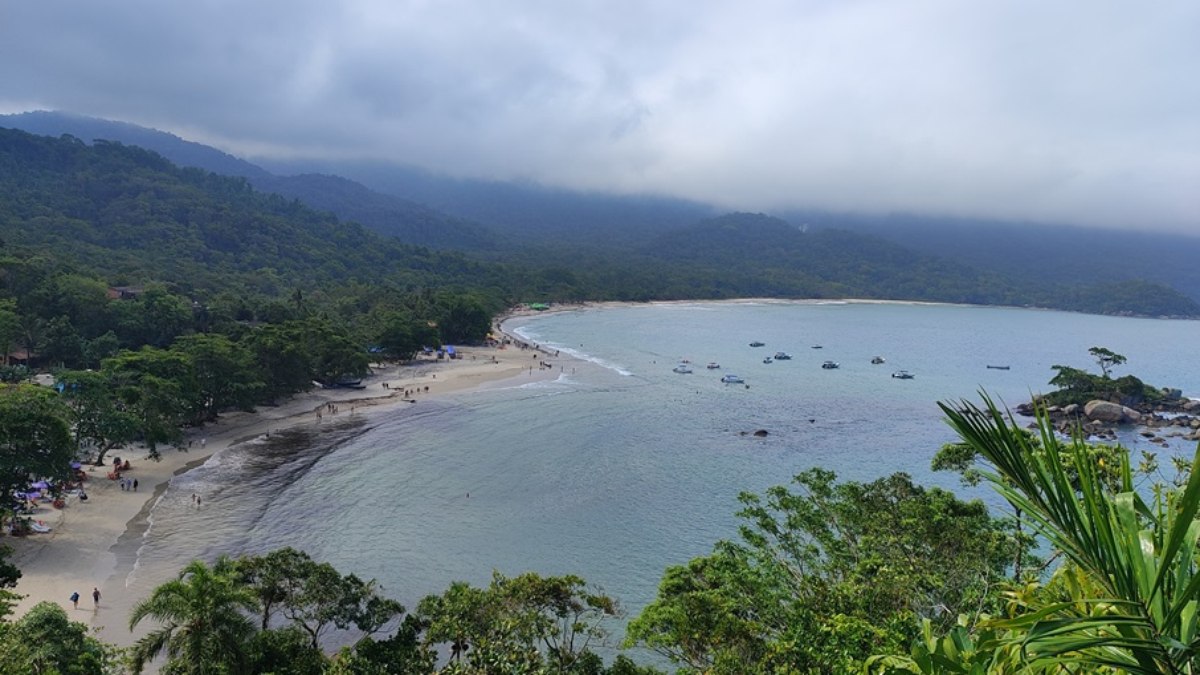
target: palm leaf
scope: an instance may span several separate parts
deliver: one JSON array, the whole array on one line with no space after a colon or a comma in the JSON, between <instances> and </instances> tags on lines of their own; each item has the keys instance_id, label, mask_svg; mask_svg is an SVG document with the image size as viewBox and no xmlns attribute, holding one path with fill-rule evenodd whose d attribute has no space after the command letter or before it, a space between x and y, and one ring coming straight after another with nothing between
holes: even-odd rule
<instances>
[{"instance_id":1,"label":"palm leaf","mask_svg":"<svg viewBox=\"0 0 1200 675\"><path fill-rule=\"evenodd\" d=\"M1115 495L1100 476L1081 438L1065 444L1058 439L1043 410L1038 413L1039 446L983 393L983 408L964 401L954 406L940 404L950 426L992 467L983 473L1001 495L1029 519L1034 529L1067 558L1103 596L1078 597L1040 607L995 624L1013 631L1032 662L1101 666L1134 673L1183 672L1197 652L1197 605L1200 583L1194 560L1200 527L1195 520L1200 507L1200 451L1198 447L1189 481L1181 494L1159 493L1152 509L1134 490L1128 455L1121 456L1119 491ZM1074 595L1083 589L1079 584L1067 584ZM1074 481L1066 469L1067 465L1075 472Z\"/></svg>"}]
</instances>

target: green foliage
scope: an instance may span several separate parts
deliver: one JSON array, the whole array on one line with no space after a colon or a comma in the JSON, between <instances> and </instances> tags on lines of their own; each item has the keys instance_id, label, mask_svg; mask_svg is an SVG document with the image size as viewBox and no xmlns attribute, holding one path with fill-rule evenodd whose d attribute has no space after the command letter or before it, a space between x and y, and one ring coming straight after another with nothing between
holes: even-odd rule
<instances>
[{"instance_id":1,"label":"green foliage","mask_svg":"<svg viewBox=\"0 0 1200 675\"><path fill-rule=\"evenodd\" d=\"M43 673L61 675L104 675L117 672L116 649L87 634L89 630L86 624L69 620L65 611L55 603L43 602L36 605L18 620L10 624L0 624L0 673Z\"/></svg>"},{"instance_id":2,"label":"green foliage","mask_svg":"<svg viewBox=\"0 0 1200 675\"><path fill-rule=\"evenodd\" d=\"M70 428L70 412L65 403L50 390L34 385L0 385L0 495L8 495L25 488L33 477L56 481L70 478L69 462L75 457L75 447Z\"/></svg>"},{"instance_id":3,"label":"green foliage","mask_svg":"<svg viewBox=\"0 0 1200 675\"><path fill-rule=\"evenodd\" d=\"M163 673L181 673L392 674L572 673L578 675L654 675L657 671L637 666L627 659L617 659L609 670L589 648L605 634L600 623L618 613L613 599L589 590L583 580L575 576L546 577L529 572L511 579L496 574L487 589L456 582L443 595L425 597L418 612L401 618L403 606L382 596L374 582L338 573L331 565L314 561L304 553L287 547L258 557L222 558L210 567L198 561L183 569L179 578L155 589L150 598L135 606L130 628L149 617L163 624L134 646L130 661L135 673L158 654L167 654ZM332 628L355 631L359 638L330 659L321 651L323 638ZM438 653L450 653L450 661L438 670ZM396 629L389 637L375 637L390 625Z\"/></svg>"},{"instance_id":4,"label":"green foliage","mask_svg":"<svg viewBox=\"0 0 1200 675\"><path fill-rule=\"evenodd\" d=\"M124 351L102 362L102 372L110 383L120 404L133 417L138 438L147 444L151 456L156 456L158 445L178 442L182 436L180 428L189 418L189 413L196 405L196 392L193 365L186 355L146 346L137 351Z\"/></svg>"},{"instance_id":5,"label":"green foliage","mask_svg":"<svg viewBox=\"0 0 1200 675\"><path fill-rule=\"evenodd\" d=\"M214 420L220 411L234 408L244 410L251 410L264 385L258 378L258 371L251 352L247 347L221 334L197 334L179 337L171 347L171 351L184 355L190 361L194 386L193 409L200 421Z\"/></svg>"},{"instance_id":6,"label":"green foliage","mask_svg":"<svg viewBox=\"0 0 1200 675\"><path fill-rule=\"evenodd\" d=\"M1053 668L1033 668L1022 657L1020 646L1012 644L1007 631L987 626L978 627L973 631L964 623L955 626L944 635L939 636L934 630L931 622L924 620L921 626L922 634L914 643L909 655L873 656L866 661L864 672L870 675L1005 675L1064 672Z\"/></svg>"},{"instance_id":7,"label":"green foliage","mask_svg":"<svg viewBox=\"0 0 1200 675\"><path fill-rule=\"evenodd\" d=\"M1100 669L1132 673L1190 672L1200 664L1196 598L1200 590L1200 576L1195 555L1200 528L1196 518L1200 511L1200 447L1196 452L1187 483L1181 490L1157 485L1149 502L1133 486L1133 476L1127 453L1119 458L1119 486L1105 479L1083 441L1060 442L1046 417L1040 417L1038 445L985 396L983 408L968 402L940 404L954 430L991 465L985 477L1066 560L1045 587L1014 594L1008 616L987 624L1008 632L1000 641L1001 647L1019 646L1023 659L1035 668Z\"/></svg>"},{"instance_id":8,"label":"green foliage","mask_svg":"<svg viewBox=\"0 0 1200 675\"><path fill-rule=\"evenodd\" d=\"M440 300L441 311L437 324L442 343L455 344L481 342L490 330L491 324L491 314L487 309L483 300L477 297L458 295L451 295Z\"/></svg>"},{"instance_id":9,"label":"green foliage","mask_svg":"<svg viewBox=\"0 0 1200 675\"><path fill-rule=\"evenodd\" d=\"M72 413L71 419L77 445L82 448L89 447L96 451L95 461L97 465L103 464L105 456L109 450L135 440L139 431L139 416L118 395L118 381L114 372L72 371L61 371L58 375L58 381L63 387L63 398L68 404Z\"/></svg>"},{"instance_id":10,"label":"green foliage","mask_svg":"<svg viewBox=\"0 0 1200 675\"><path fill-rule=\"evenodd\" d=\"M799 493L782 486L770 489L765 496L743 494L741 543L721 542L709 556L667 570L655 601L628 625L627 642L652 647L691 672L849 672L884 645L903 645L914 637L918 619L928 619L941 628L961 613L972 615L997 605L996 584L1004 578L1006 564L1026 542L1015 536L1009 523L990 518L981 503L960 501L947 491L919 488L903 473L869 483L837 483L832 473L814 468L795 477Z\"/></svg>"},{"instance_id":11,"label":"green foliage","mask_svg":"<svg viewBox=\"0 0 1200 675\"><path fill-rule=\"evenodd\" d=\"M576 576L546 577L529 572L511 579L495 573L488 588L475 588L463 582L456 582L441 596L428 596L421 601L416 615L426 627L426 644L442 646L450 652L450 664L441 672L449 674L481 674L499 672L524 673L575 673L587 657L591 644L605 636L601 621L618 613L615 601L605 595L588 590L584 580Z\"/></svg>"},{"instance_id":12,"label":"green foliage","mask_svg":"<svg viewBox=\"0 0 1200 675\"><path fill-rule=\"evenodd\" d=\"M255 192L246 180L175 167L154 153L101 140L90 147L74 139L38 137L7 129L0 132L0 239L35 262L22 270L35 273L13 288L16 297L39 285L38 299L22 303L18 311L44 321L66 315L85 342L117 324L123 347L167 346L175 335L213 328L204 315L206 300L228 293L261 300L259 317L275 323L304 317L290 301L295 290L303 295L371 283L407 291L430 288L480 296L489 315L520 300L634 300L762 296L797 297L878 297L1053 307L1105 313L1198 316L1200 306L1166 286L1128 281L1098 287L1039 284L921 254L874 237L829 229L806 233L781 221L756 214L732 214L688 227L708 209L667 207L662 220L621 209L594 213L549 213L577 202L581 209L598 205L550 193L533 195L537 213L508 226L540 234L514 249L497 248L481 228L406 205L403 211L420 222L403 230L408 239L470 249L489 261L411 246L305 206L295 199ZM326 199L318 203L392 234L396 222L360 201L365 197L330 177L310 176L272 181L258 171L259 186L314 200L318 193L296 184L316 184ZM80 304L99 289L96 276L121 285L155 283L186 303L156 298ZM453 327L442 339L456 343L475 334L458 328L453 317L426 317ZM63 274L85 276L85 282L50 279ZM65 269L37 256L50 253ZM24 333L36 345L39 331ZM586 220L589 228L571 227Z\"/></svg>"},{"instance_id":13,"label":"green foliage","mask_svg":"<svg viewBox=\"0 0 1200 675\"><path fill-rule=\"evenodd\" d=\"M428 321L417 319L405 312L391 312L381 322L381 326L376 342L388 358L400 360L411 360L424 347L441 347L441 342L436 328L430 325Z\"/></svg>"},{"instance_id":14,"label":"green foliage","mask_svg":"<svg viewBox=\"0 0 1200 675\"><path fill-rule=\"evenodd\" d=\"M245 180L177 167L146 150L100 141L90 146L72 140L37 136L0 128L0 230L0 235L10 246L55 252L57 257L74 261L83 269L139 281L157 280L207 293L235 289L282 298L295 288L312 289L359 280L409 287L431 284L472 286L488 294L507 287L498 267L473 261L458 254L436 252L402 244L279 196L255 193ZM191 318L191 307L161 297L132 301L142 305L130 313L159 317L163 322L127 321L129 346L148 344L164 347Z\"/></svg>"},{"instance_id":15,"label":"green foliage","mask_svg":"<svg viewBox=\"0 0 1200 675\"><path fill-rule=\"evenodd\" d=\"M364 581L352 574L343 576L331 565L314 561L305 553L286 547L266 555L241 558L234 563L234 572L242 585L254 592L260 612L260 630L266 631L277 613L308 638L310 647L318 651L322 636L331 628L345 629L354 628L366 635L372 635L405 611L398 602L381 597L374 582Z\"/></svg>"},{"instance_id":16,"label":"green foliage","mask_svg":"<svg viewBox=\"0 0 1200 675\"><path fill-rule=\"evenodd\" d=\"M156 588L149 597L134 606L129 625L131 630L145 619L153 619L162 624L136 643L131 652L131 667L134 673L141 673L147 662L164 653L167 657L164 673L198 675L247 672L250 656L250 641L254 632L254 625L244 613L254 610L254 595L249 589L237 583L232 573L232 562L227 558L221 558L212 568L197 560L181 570L179 577Z\"/></svg>"},{"instance_id":17,"label":"green foliage","mask_svg":"<svg viewBox=\"0 0 1200 675\"><path fill-rule=\"evenodd\" d=\"M1131 375L1115 379L1110 378L1110 368L1126 363L1126 358L1103 347L1093 347L1088 350L1101 367L1103 375L1097 376L1080 369L1061 365L1051 366L1056 373L1048 383L1060 388L1046 395L1043 400L1050 405L1084 404L1091 400L1109 400L1126 404L1133 404L1161 399L1162 395L1158 388L1148 385Z\"/></svg>"},{"instance_id":18,"label":"green foliage","mask_svg":"<svg viewBox=\"0 0 1200 675\"><path fill-rule=\"evenodd\" d=\"M1110 376L1110 368L1126 363L1127 358L1123 355L1117 354L1106 348L1102 347L1092 347L1088 351L1096 360L1102 371L1105 378Z\"/></svg>"}]
</instances>

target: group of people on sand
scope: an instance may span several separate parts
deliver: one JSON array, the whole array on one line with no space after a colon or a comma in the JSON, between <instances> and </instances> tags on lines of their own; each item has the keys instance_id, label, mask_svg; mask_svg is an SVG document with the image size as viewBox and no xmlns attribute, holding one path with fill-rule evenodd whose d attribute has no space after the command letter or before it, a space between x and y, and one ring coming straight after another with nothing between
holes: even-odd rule
<instances>
[{"instance_id":1,"label":"group of people on sand","mask_svg":"<svg viewBox=\"0 0 1200 675\"><path fill-rule=\"evenodd\" d=\"M111 480L121 481L122 489L125 489L125 482L121 475L122 471L128 471L131 469L131 465L127 458L124 462L118 457L113 457L113 470L108 473L108 478Z\"/></svg>"}]
</instances>

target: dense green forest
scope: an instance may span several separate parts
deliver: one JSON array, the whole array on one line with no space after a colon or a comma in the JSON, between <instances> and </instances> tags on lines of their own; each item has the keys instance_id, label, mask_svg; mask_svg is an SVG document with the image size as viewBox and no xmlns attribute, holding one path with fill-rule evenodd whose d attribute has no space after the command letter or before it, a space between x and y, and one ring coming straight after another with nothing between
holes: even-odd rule
<instances>
[{"instance_id":1,"label":"dense green forest","mask_svg":"<svg viewBox=\"0 0 1200 675\"><path fill-rule=\"evenodd\" d=\"M798 222L825 222L807 233L784 222L753 214L733 214L708 220L713 210L700 204L653 197L617 197L522 185L448 179L396 167L363 165L353 176L376 178L373 189L337 176L312 174L275 176L259 167L207 147L141 127L56 113L29 113L0 120L45 134L64 129L89 139L109 137L154 148L183 164L245 178L253 188L334 213L386 238L438 249L466 251L488 271L503 269L504 274L473 277L495 295L540 301L693 299L759 296L796 297L858 297L1037 306L1097 313L1152 316L1198 316L1200 305L1169 285L1187 280L1192 268L1176 264L1186 241L1163 246L1164 236L1138 235L1141 246L1124 245L1122 250L1150 255L1122 259L1122 265L1088 263L1086 275L1079 270L1079 255L1121 235L1092 236L1088 247L1068 246L1057 239L1042 247L1036 239L1038 230L1014 229L1019 251L994 228L981 228L982 239L968 252L974 227L936 235L947 244L939 248L918 228L910 246L903 229L866 228L874 220L824 214L797 214ZM426 253L427 262L453 276L463 260ZM292 251L281 251L283 268L293 267ZM355 271L358 255L348 254L343 266ZM368 238L343 243L374 247L375 241ZM417 196L429 200L439 211L410 200ZM856 228L859 232L830 229L829 224ZM321 220L318 214L307 212L298 219ZM342 164L314 167L331 172ZM1033 273L1030 260L1044 260ZM197 242L180 242L189 252Z\"/></svg>"}]
</instances>

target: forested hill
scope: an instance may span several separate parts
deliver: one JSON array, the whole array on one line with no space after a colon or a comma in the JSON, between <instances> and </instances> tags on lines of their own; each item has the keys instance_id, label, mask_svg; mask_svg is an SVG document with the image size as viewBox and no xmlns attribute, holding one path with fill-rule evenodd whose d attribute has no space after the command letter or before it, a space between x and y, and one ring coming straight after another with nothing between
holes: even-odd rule
<instances>
[{"instance_id":1,"label":"forested hill","mask_svg":"<svg viewBox=\"0 0 1200 675\"><path fill-rule=\"evenodd\" d=\"M264 165L279 173L316 172L345 176L378 191L422 203L443 212L481 223L503 236L526 245L566 243L613 250L639 246L656 236L720 214L712 205L682 199L652 195L620 195L556 188L529 182L509 182L450 177L412 167L381 162L296 160L292 161L265 161Z\"/></svg>"},{"instance_id":2,"label":"forested hill","mask_svg":"<svg viewBox=\"0 0 1200 675\"><path fill-rule=\"evenodd\" d=\"M813 212L793 212L779 215L794 222L811 224L813 229L834 228L881 237L915 251L961 262L977 268L1010 274L1041 283L1108 283L1140 279L1170 286L1200 302L1200 232L1189 235L1147 231L1106 230L1071 226L958 218L937 218L907 214L875 216Z\"/></svg>"},{"instance_id":3,"label":"forested hill","mask_svg":"<svg viewBox=\"0 0 1200 675\"><path fill-rule=\"evenodd\" d=\"M782 221L759 215L734 214L664 231L665 225L640 233L641 245L612 231L608 242L549 236L515 249L493 251L489 262L461 254L411 246L275 194L257 193L245 179L178 167L151 151L100 140L90 146L72 137L38 137L14 130L0 130L0 236L9 246L61 259L111 283L171 282L183 293L204 295L234 289L264 297L282 297L293 290L352 284L383 284L399 289L436 288L484 293L495 304L514 301L712 299L757 296L796 297L858 297L1037 306L1101 313L1161 316L1198 316L1197 303L1162 285L1129 281L1104 286L1036 283L996 271L985 271L914 252L881 239L841 231L803 232ZM323 178L344 184L344 201L355 201L355 184L331 177Z\"/></svg>"},{"instance_id":4,"label":"forested hill","mask_svg":"<svg viewBox=\"0 0 1200 675\"><path fill-rule=\"evenodd\" d=\"M152 150L179 166L199 168L223 175L244 177L257 189L300 201L313 208L330 212L345 220L355 221L374 231L414 245L465 251L488 251L500 246L501 238L483 226L390 194L383 194L341 177L312 173L290 176L275 175L258 166L208 146L182 139L172 134L131 124L57 112L40 111L11 115L0 115L0 126L23 130L35 134L56 137L67 134L89 143L96 140L112 141Z\"/></svg>"},{"instance_id":5,"label":"forested hill","mask_svg":"<svg viewBox=\"0 0 1200 675\"><path fill-rule=\"evenodd\" d=\"M704 268L715 284L727 284L731 278L755 279L763 290L787 282L793 286L792 294L816 297L860 297L940 301L980 304L1027 305L1098 313L1193 317L1200 315L1200 305L1170 287L1136 280L1102 284L1048 283L976 268L913 251L878 237L839 230L804 231L782 220L761 214L728 214L659 237L645 252L668 262Z\"/></svg>"},{"instance_id":6,"label":"forested hill","mask_svg":"<svg viewBox=\"0 0 1200 675\"><path fill-rule=\"evenodd\" d=\"M919 254L881 239L837 230L808 233L782 220L761 214L735 213L704 221L692 227L661 236L648 250L666 260L710 267L768 279L778 279L792 271L801 270L815 297L860 297L929 300L982 304L1014 304L1028 300L1012 282L998 275L981 273L966 266Z\"/></svg>"},{"instance_id":7,"label":"forested hill","mask_svg":"<svg viewBox=\"0 0 1200 675\"><path fill-rule=\"evenodd\" d=\"M220 176L196 169L180 169L152 151L101 141L91 146L70 138L55 139L0 128L0 236L8 247L18 247L69 261L114 282L136 283L150 279L172 282L180 287L211 290L238 286L271 295L330 283L377 282L411 287L464 285L502 289L509 276L495 265L478 263L460 255L405 245L278 196L256 193L244 179Z\"/></svg>"}]
</instances>

